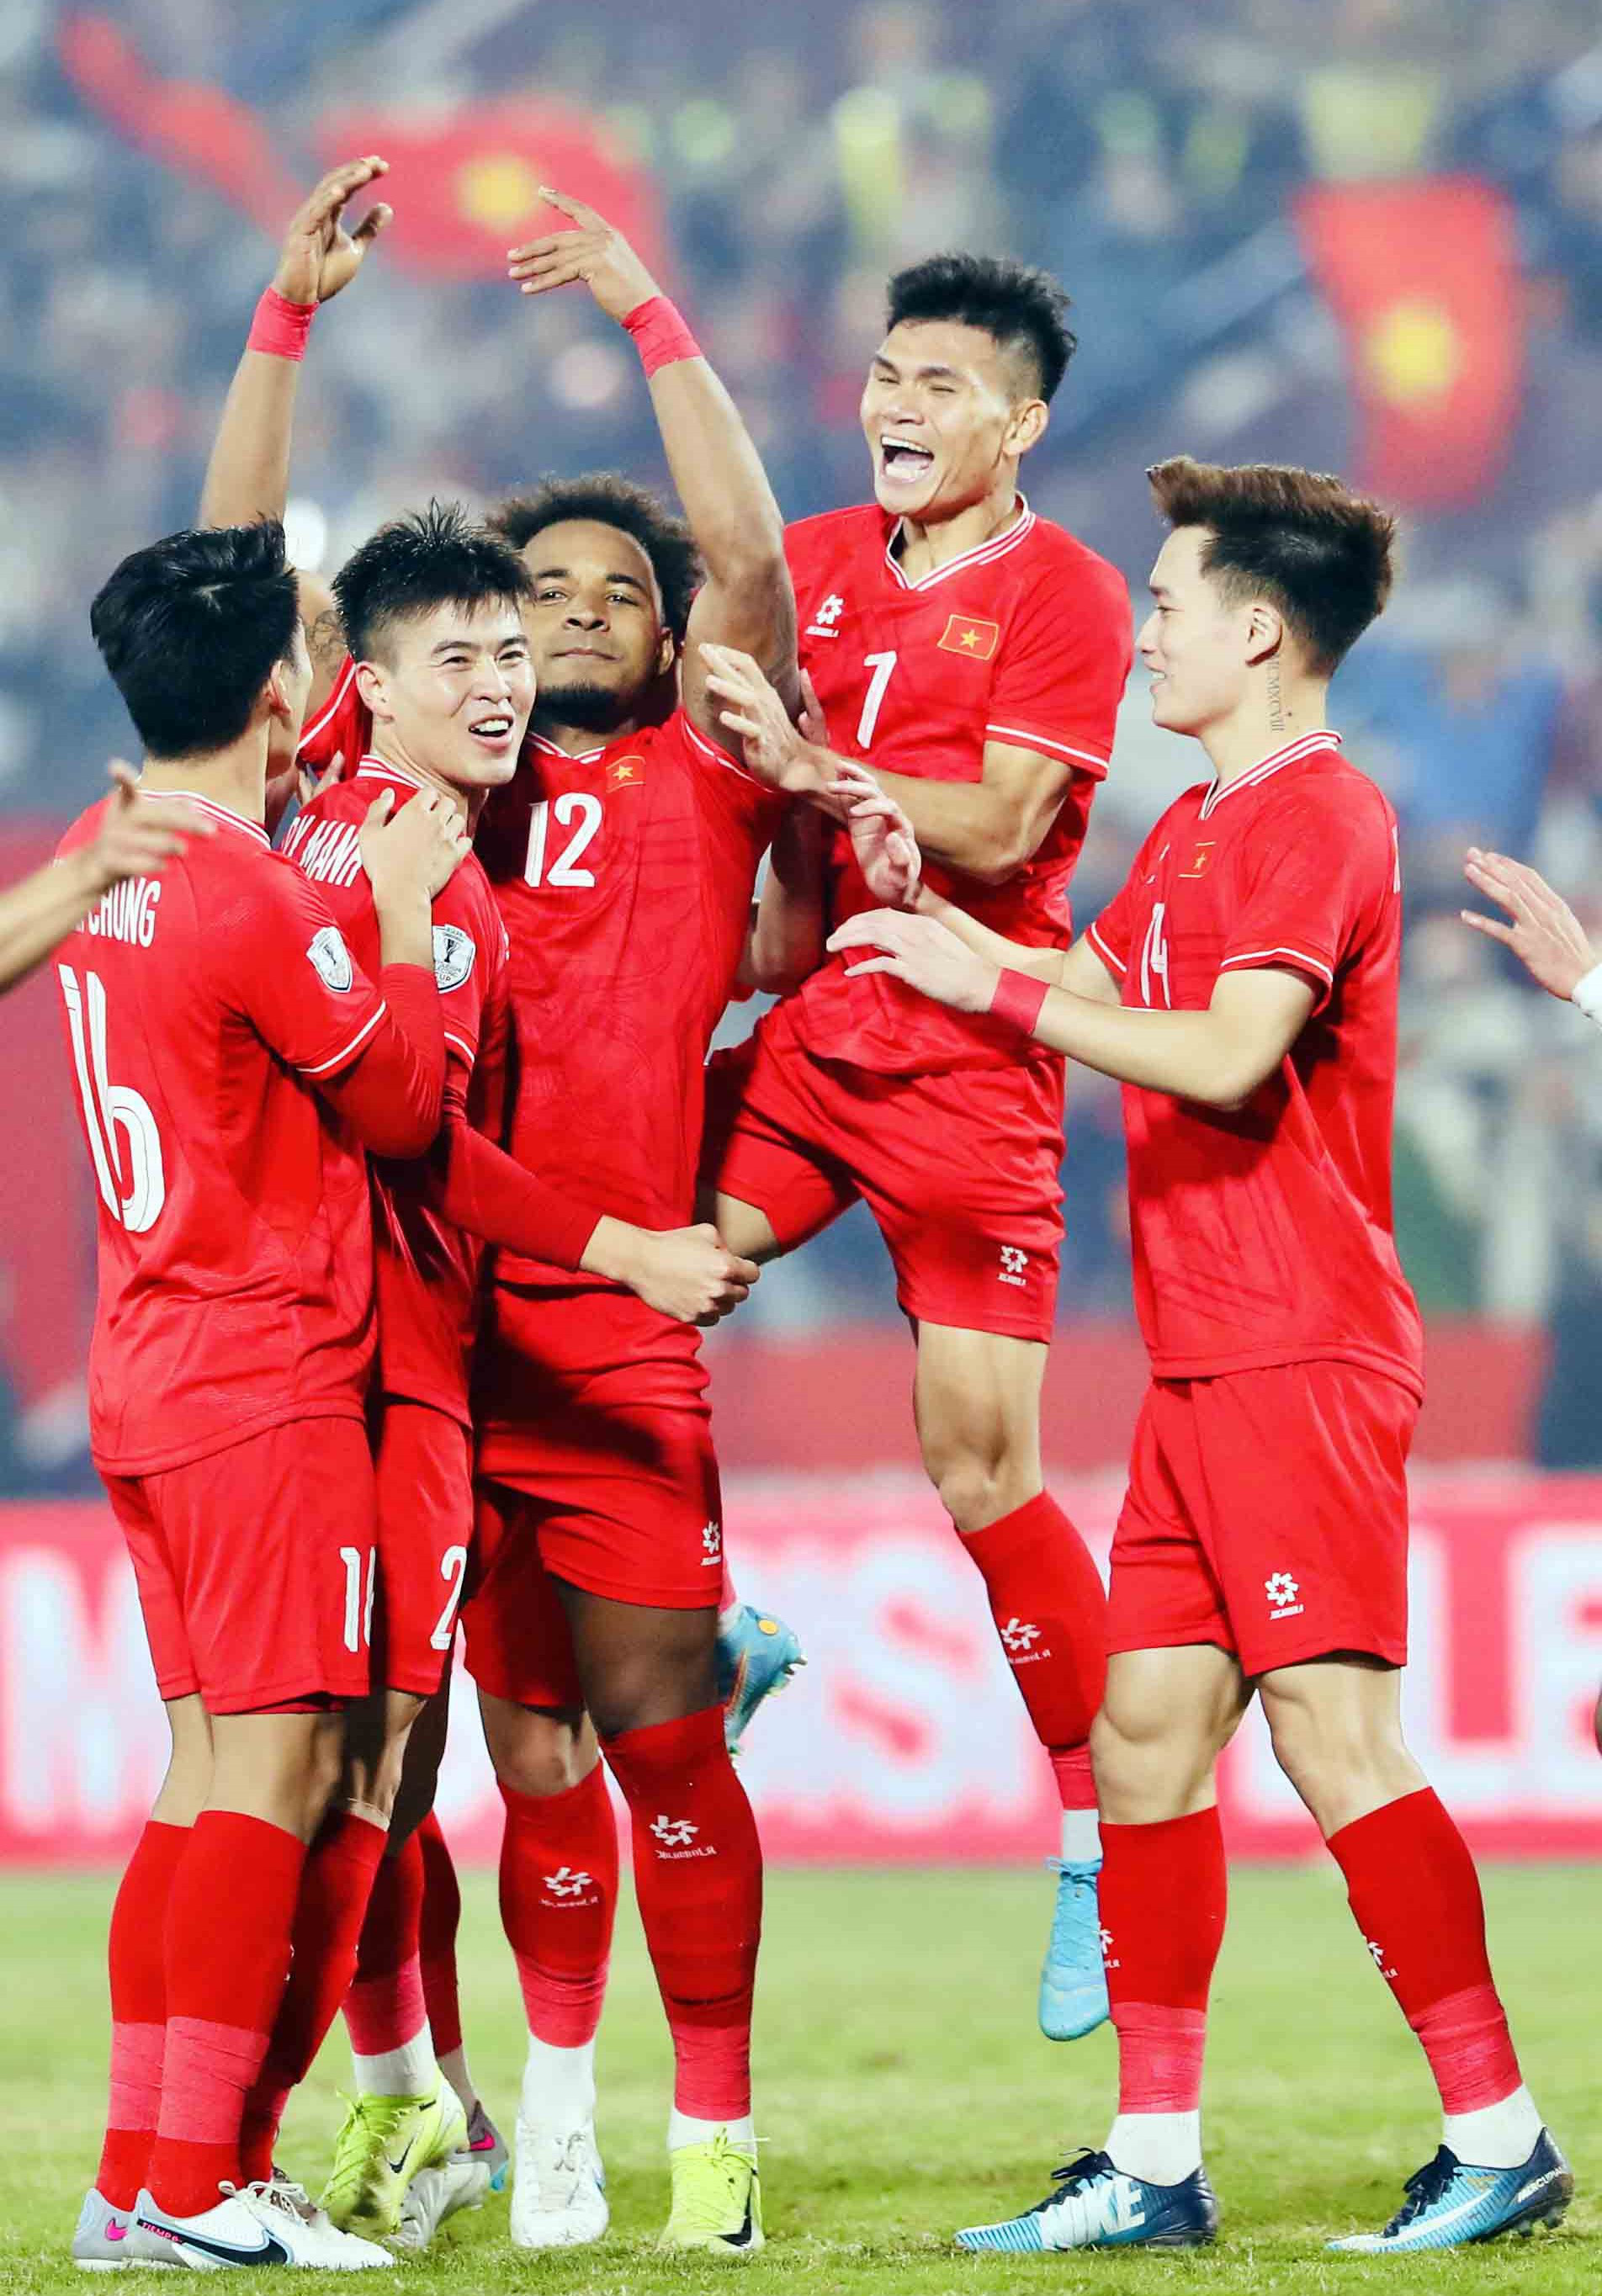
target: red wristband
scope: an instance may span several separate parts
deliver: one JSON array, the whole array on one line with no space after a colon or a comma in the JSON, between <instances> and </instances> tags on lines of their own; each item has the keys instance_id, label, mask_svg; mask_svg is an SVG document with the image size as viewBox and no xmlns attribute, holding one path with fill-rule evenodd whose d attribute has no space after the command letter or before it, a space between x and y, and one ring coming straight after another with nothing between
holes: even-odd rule
<instances>
[{"instance_id":1,"label":"red wristband","mask_svg":"<svg viewBox=\"0 0 1602 2296\"><path fill-rule=\"evenodd\" d=\"M303 359L312 322L318 307L316 303L303 304L292 301L269 286L263 293L256 308L246 348L298 363Z\"/></svg>"},{"instance_id":2,"label":"red wristband","mask_svg":"<svg viewBox=\"0 0 1602 2296\"><path fill-rule=\"evenodd\" d=\"M635 340L647 380L662 365L702 356L699 346L672 301L660 294L647 299L625 316L621 324Z\"/></svg>"},{"instance_id":3,"label":"red wristband","mask_svg":"<svg viewBox=\"0 0 1602 2296\"><path fill-rule=\"evenodd\" d=\"M999 972L989 1009L993 1015L1015 1025L1023 1035L1031 1035L1047 992L1047 983L1015 969L1007 968Z\"/></svg>"}]
</instances>

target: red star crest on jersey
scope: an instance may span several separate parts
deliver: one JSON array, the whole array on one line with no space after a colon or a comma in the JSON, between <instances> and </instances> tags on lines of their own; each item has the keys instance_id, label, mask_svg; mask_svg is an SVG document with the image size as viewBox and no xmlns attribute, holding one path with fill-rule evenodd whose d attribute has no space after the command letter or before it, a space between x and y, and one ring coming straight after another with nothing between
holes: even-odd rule
<instances>
[{"instance_id":1,"label":"red star crest on jersey","mask_svg":"<svg viewBox=\"0 0 1602 2296\"><path fill-rule=\"evenodd\" d=\"M629 756L613 761L607 768L606 781L609 791L642 783L644 776L644 759L637 756Z\"/></svg>"},{"instance_id":2,"label":"red star crest on jersey","mask_svg":"<svg viewBox=\"0 0 1602 2296\"><path fill-rule=\"evenodd\" d=\"M949 616L944 631L938 642L939 647L979 661L988 661L995 655L999 640L999 625L994 621L954 612Z\"/></svg>"},{"instance_id":3,"label":"red star crest on jersey","mask_svg":"<svg viewBox=\"0 0 1602 2296\"><path fill-rule=\"evenodd\" d=\"M1179 873L1185 877L1195 878L1203 875L1209 866L1214 848L1214 840L1195 842L1190 866Z\"/></svg>"}]
</instances>

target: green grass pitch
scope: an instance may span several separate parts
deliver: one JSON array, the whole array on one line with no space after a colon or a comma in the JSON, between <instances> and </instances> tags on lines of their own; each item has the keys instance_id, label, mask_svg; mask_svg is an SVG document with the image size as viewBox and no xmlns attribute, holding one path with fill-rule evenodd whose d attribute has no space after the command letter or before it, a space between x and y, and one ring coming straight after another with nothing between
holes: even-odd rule
<instances>
[{"instance_id":1,"label":"green grass pitch","mask_svg":"<svg viewBox=\"0 0 1602 2296\"><path fill-rule=\"evenodd\" d=\"M1103 2136L1113 2095L1111 2035L1054 2047L1034 2031L1033 1988L1050 1903L1045 1874L908 1869L867 1873L779 1871L771 1875L756 2046L768 2248L748 2266L661 2260L650 2247L666 2210L662 2144L670 2056L633 1911L624 1914L600 2050L600 2136L609 2170L614 2229L601 2248L534 2257L510 2249L504 2197L448 2227L433 2252L398 2269L411 2291L569 2290L638 2296L725 2285L733 2271L751 2292L960 2291L970 2296L1054 2285L1305 2292L1389 2286L1595 2296L1602 2259L1602 2095L1597 2040L1602 2013L1602 1874L1570 1867L1492 1871L1487 1883L1494 1951L1528 2077L1576 2169L1581 2194L1562 2234L1396 2262L1324 2256L1326 2235L1381 2222L1436 2141L1435 2102L1418 2054L1353 1931L1334 1870L1239 1871L1215 1994L1207 2101L1209 2165L1225 2211L1220 2246L1196 2257L963 2258L946 2244L950 2229L1032 2202L1067 2150ZM105 2055L103 1939L111 1884L98 1877L0 1881L4 2002L0 2025L0 2291L83 2290L66 2257L69 2234L97 2154ZM488 1876L469 1876L461 1948L469 2051L490 2108L510 2133L522 2046L521 2014ZM282 2157L316 2191L328 2158L348 2060L338 2030L290 2116Z\"/></svg>"}]
</instances>

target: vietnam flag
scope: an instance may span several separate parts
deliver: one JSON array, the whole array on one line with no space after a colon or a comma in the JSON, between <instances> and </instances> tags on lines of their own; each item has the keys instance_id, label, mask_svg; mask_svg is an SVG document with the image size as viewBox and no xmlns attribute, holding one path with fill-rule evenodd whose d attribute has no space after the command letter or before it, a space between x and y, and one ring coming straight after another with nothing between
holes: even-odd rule
<instances>
[{"instance_id":1,"label":"vietnam flag","mask_svg":"<svg viewBox=\"0 0 1602 2296\"><path fill-rule=\"evenodd\" d=\"M1523 317L1519 266L1511 206L1495 187L1474 177L1444 177L1383 184L1355 183L1316 188L1298 195L1295 217L1309 266L1343 331L1352 388L1362 422L1357 456L1359 483L1387 501L1422 510L1458 507L1487 494L1501 474L1517 419L1522 389Z\"/></svg>"},{"instance_id":2,"label":"vietnam flag","mask_svg":"<svg viewBox=\"0 0 1602 2296\"><path fill-rule=\"evenodd\" d=\"M395 209L395 221L384 238L385 257L417 271L445 279L505 274L506 250L538 234L571 226L537 196L543 182L595 208L630 242L649 269L660 268L662 242L661 206L652 180L594 117L544 96L513 105L478 106L431 120L366 109L324 118L316 130L322 167L332 166L353 152L377 152L391 163L382 191Z\"/></svg>"}]
</instances>

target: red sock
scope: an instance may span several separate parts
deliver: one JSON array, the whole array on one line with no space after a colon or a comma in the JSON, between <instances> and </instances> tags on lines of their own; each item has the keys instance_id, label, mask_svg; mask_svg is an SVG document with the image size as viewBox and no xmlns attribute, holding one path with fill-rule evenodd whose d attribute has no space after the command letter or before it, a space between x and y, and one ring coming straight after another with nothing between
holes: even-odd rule
<instances>
[{"instance_id":1,"label":"red sock","mask_svg":"<svg viewBox=\"0 0 1602 2296\"><path fill-rule=\"evenodd\" d=\"M284 1991L305 1847L296 1837L269 1823L235 1812L205 1811L191 1830L168 1893L164 1947L167 2021L160 2120L147 2172L148 2188L160 2207L179 2216L196 2216L218 2203L220 2182L242 2183L240 2134L247 2097L260 2071Z\"/></svg>"},{"instance_id":2,"label":"red sock","mask_svg":"<svg viewBox=\"0 0 1602 2296\"><path fill-rule=\"evenodd\" d=\"M357 1946L355 1972L344 2005L344 2017L352 2049L360 2056L376 2055L401 2048L421 2031L427 2019L420 1969L421 1916L423 1890L423 1862L415 1833L398 1849L381 1860L367 1906Z\"/></svg>"},{"instance_id":3,"label":"red sock","mask_svg":"<svg viewBox=\"0 0 1602 2296\"><path fill-rule=\"evenodd\" d=\"M1101 1578L1079 1531L1048 1492L1043 1492L985 1528L961 1536L985 1581L992 1617L1038 1737L1051 1754L1064 1809L1094 1807L1093 1797L1083 1799L1089 1780L1088 1762L1059 1767L1059 1757L1084 1748L1105 1689L1107 1607Z\"/></svg>"},{"instance_id":4,"label":"red sock","mask_svg":"<svg viewBox=\"0 0 1602 2296\"><path fill-rule=\"evenodd\" d=\"M189 1838L189 1829L151 1820L146 1824L122 1879L112 1912L108 1945L111 2023L109 2110L103 2152L94 2183L101 2196L118 2210L130 2210L144 2181L160 2112L165 2022L164 1931L170 1887Z\"/></svg>"},{"instance_id":5,"label":"red sock","mask_svg":"<svg viewBox=\"0 0 1602 2296\"><path fill-rule=\"evenodd\" d=\"M1228 1874L1217 1808L1178 1818L1147 1824L1102 1824L1103 1857L1100 1903L1111 2014L1119 2038L1120 2113L1180 2112L1199 2110L1210 1983L1226 1924Z\"/></svg>"},{"instance_id":6,"label":"red sock","mask_svg":"<svg viewBox=\"0 0 1602 2296\"><path fill-rule=\"evenodd\" d=\"M728 1564L726 1548L723 1558L722 1571L718 1599L718 1609L720 1616L737 1602L738 1598Z\"/></svg>"},{"instance_id":7,"label":"red sock","mask_svg":"<svg viewBox=\"0 0 1602 2296\"><path fill-rule=\"evenodd\" d=\"M294 1917L292 1964L261 2074L249 2098L242 2137L242 2166L246 2182L271 2177L273 2147L290 2092L306 2077L349 1988L362 1924L386 1839L385 1828L342 1808L326 1816L308 1852Z\"/></svg>"},{"instance_id":8,"label":"red sock","mask_svg":"<svg viewBox=\"0 0 1602 2296\"><path fill-rule=\"evenodd\" d=\"M462 2047L462 2027L455 1946L461 1915L460 1890L452 1858L436 1816L431 1810L415 1834L423 1863L424 1882L420 1929L422 1982L436 2058L442 2059Z\"/></svg>"},{"instance_id":9,"label":"red sock","mask_svg":"<svg viewBox=\"0 0 1602 2296\"><path fill-rule=\"evenodd\" d=\"M577 2047L594 2038L604 2001L618 1889L619 1853L617 1825L599 1763L579 1784L555 1795L537 1798L500 1786L506 1813L499 1870L499 1898L504 1928L514 1956L530 2035L555 2046Z\"/></svg>"},{"instance_id":10,"label":"red sock","mask_svg":"<svg viewBox=\"0 0 1602 2296\"><path fill-rule=\"evenodd\" d=\"M1335 1831L1327 1842L1346 1881L1351 1910L1368 1948L1426 2054L1446 2114L1460 2114L1499 2103L1520 2086L1521 2074L1488 1960L1483 1899L1475 1866L1457 1826L1434 1792L1426 1787L1392 1802Z\"/></svg>"},{"instance_id":11,"label":"red sock","mask_svg":"<svg viewBox=\"0 0 1602 2296\"><path fill-rule=\"evenodd\" d=\"M711 2121L738 2120L751 2112L750 2028L762 1898L762 1855L751 1808L724 1745L722 1708L714 1706L681 1718L620 1734L604 1742L604 1752L631 1809L636 1896L676 2052L675 2106L682 2113Z\"/></svg>"}]
</instances>

